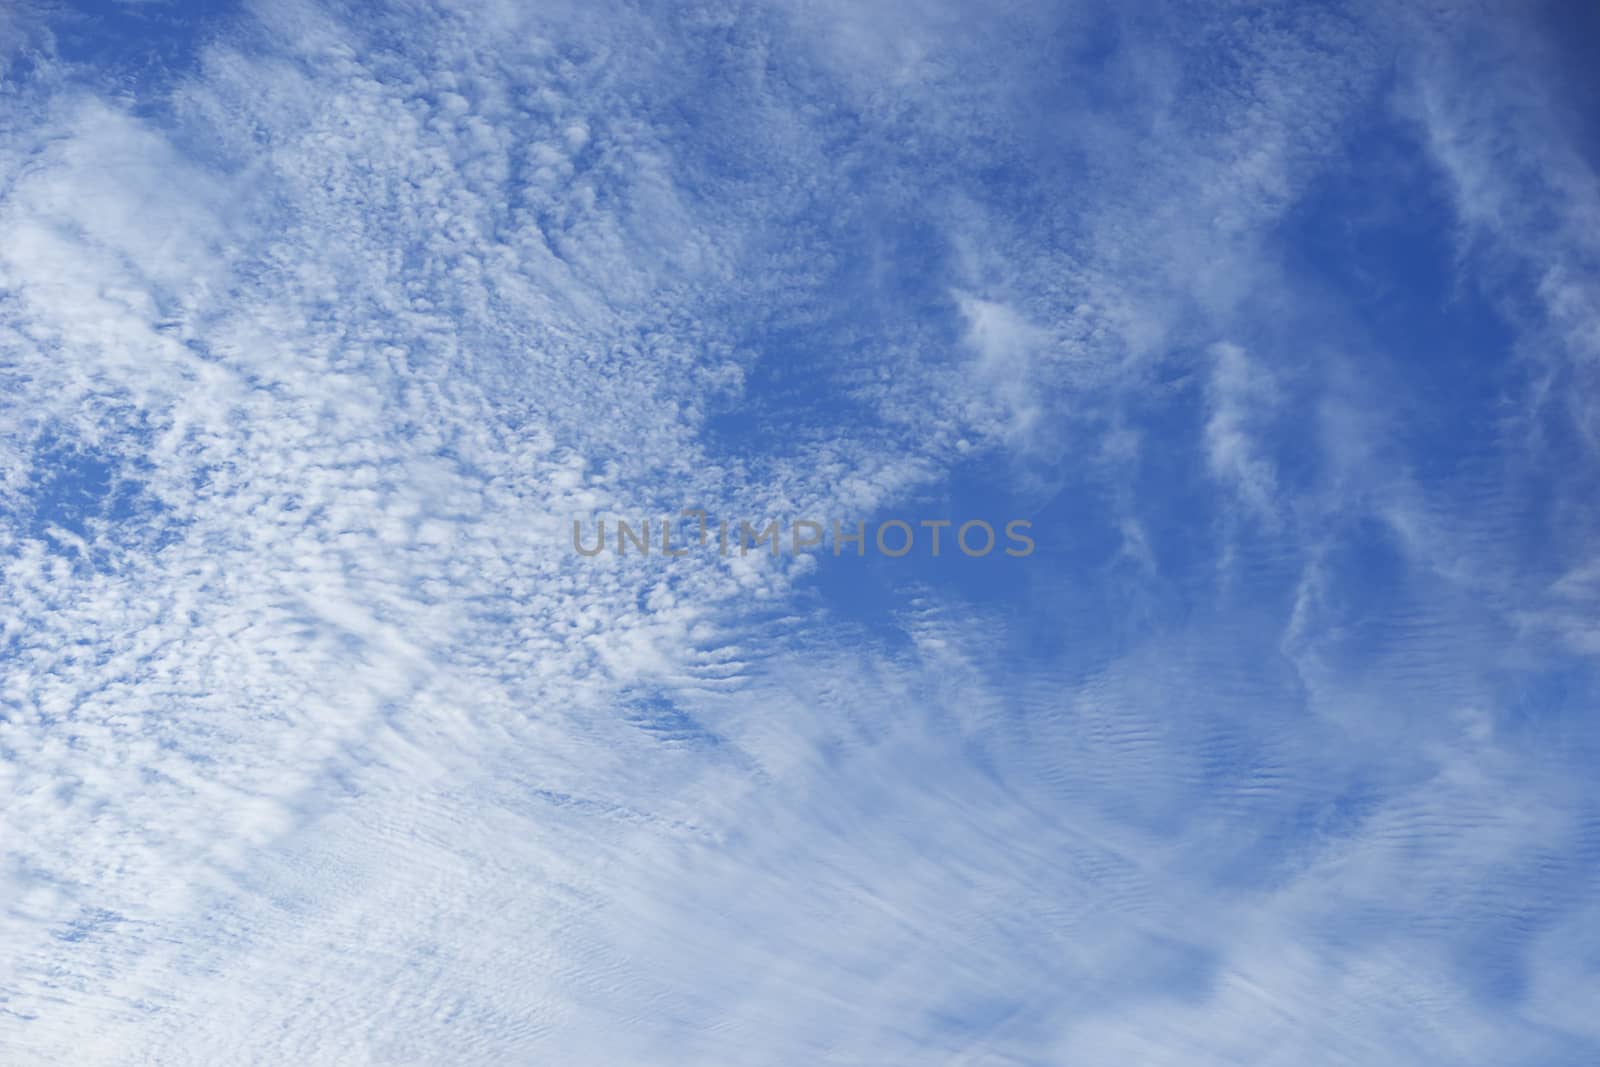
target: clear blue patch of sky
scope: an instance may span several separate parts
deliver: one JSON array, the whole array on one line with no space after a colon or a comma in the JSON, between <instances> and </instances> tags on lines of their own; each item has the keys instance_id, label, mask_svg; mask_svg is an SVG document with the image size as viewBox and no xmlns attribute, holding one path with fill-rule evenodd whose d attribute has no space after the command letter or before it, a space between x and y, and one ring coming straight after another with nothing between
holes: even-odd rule
<instances>
[{"instance_id":1,"label":"clear blue patch of sky","mask_svg":"<svg viewBox=\"0 0 1600 1067\"><path fill-rule=\"evenodd\" d=\"M201 47L224 21L241 10L239 0L78 0L53 12L48 24L58 58L70 65L71 76L89 81L98 90L128 102L136 113L159 114L163 105L162 94L172 78L195 68Z\"/></svg>"}]
</instances>

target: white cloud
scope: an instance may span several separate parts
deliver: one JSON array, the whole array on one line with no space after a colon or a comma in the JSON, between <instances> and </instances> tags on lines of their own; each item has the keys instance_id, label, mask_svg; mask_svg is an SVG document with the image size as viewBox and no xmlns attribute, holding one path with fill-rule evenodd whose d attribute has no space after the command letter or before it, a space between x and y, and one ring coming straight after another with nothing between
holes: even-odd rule
<instances>
[{"instance_id":1,"label":"white cloud","mask_svg":"<svg viewBox=\"0 0 1600 1067\"><path fill-rule=\"evenodd\" d=\"M1538 885L1586 876L1580 778L1510 732L1494 687L1539 638L1501 644L1519 576L1484 582L1494 528L1457 526L1410 478L1373 486L1391 445L1348 448L1328 499L1296 497L1273 452L1285 429L1281 362L1249 326L1277 264L1261 248L1379 67L1363 37L1331 15L1214 19L1238 69L1195 68L1182 32L1120 54L1108 81L1120 106L1027 98L1057 47L1006 13L976 25L965 7L661 14L505 3L469 13L417 4L352 17L275 1L207 44L156 118L44 77L26 86L0 142L0 415L3 866L0 1059L89 1063L802 1062L1503 1062L1593 1033L1577 1006L1585 965L1558 935L1582 927L1582 910L1532 906ZM1137 597L1178 604L1162 633L1078 594L1005 620L920 593L892 633L862 633L789 597L805 568L762 561L577 559L567 523L594 514L864 515L940 478L957 442L1060 457L1074 433L1091 444L1073 458L1108 483L1110 541L1137 564ZM1208 471L1278 539L1286 561L1205 616L1135 474L1157 440L1133 416L1148 397L1204 397L1197 481ZM797 453L741 456L704 433L709 413L757 396L772 359L848 411ZM1336 567L1348 526L1375 515L1409 537L1404 576L1373 640ZM127 515L90 484L85 518L45 512L46 488L76 464L136 493ZM1489 948L1528 976L1524 1003L1475 1000L1470 958ZM1582 311L1575 254L1549 276L1550 306ZM1049 209L1002 203L1000 161ZM1036 661L1009 652L1032 625L1061 645ZM1576 614L1590 583L1577 571L1547 596ZM1217 337L1196 389L1180 353ZM1063 189L1052 168L1077 154L1083 179ZM1315 439L1369 434L1357 417ZM799 333L800 355L762 346ZM709 56L730 86L703 83Z\"/></svg>"},{"instance_id":2,"label":"white cloud","mask_svg":"<svg viewBox=\"0 0 1600 1067\"><path fill-rule=\"evenodd\" d=\"M1275 390L1264 369L1254 364L1239 346L1224 342L1211 347L1212 364L1208 386L1209 416L1205 428L1206 459L1212 474L1229 485L1258 520L1271 524L1275 521L1277 488L1274 467L1257 442L1258 425L1272 414Z\"/></svg>"},{"instance_id":3,"label":"white cloud","mask_svg":"<svg viewBox=\"0 0 1600 1067\"><path fill-rule=\"evenodd\" d=\"M1032 325L1005 304L984 299L957 291L954 296L967 325L966 341L976 353L971 373L981 392L998 411L1001 436L1023 449L1044 412L1037 396L1040 386L1033 368L1036 352L1051 343L1047 332Z\"/></svg>"}]
</instances>

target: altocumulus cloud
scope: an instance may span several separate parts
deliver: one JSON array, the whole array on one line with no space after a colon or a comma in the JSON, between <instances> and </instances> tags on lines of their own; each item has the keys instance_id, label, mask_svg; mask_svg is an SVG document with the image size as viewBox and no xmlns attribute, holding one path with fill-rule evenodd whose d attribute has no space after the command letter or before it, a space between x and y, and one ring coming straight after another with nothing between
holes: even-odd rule
<instances>
[{"instance_id":1,"label":"altocumulus cloud","mask_svg":"<svg viewBox=\"0 0 1600 1067\"><path fill-rule=\"evenodd\" d=\"M269 2L219 9L179 4L15 5L0 26L0 1058L9 1063L1136 1064L1580 1064L1600 1057L1600 798L1596 795L1597 275L1591 17L1555 6L1499 12L1420 5L528 4ZM1038 549L1026 558L808 553L579 556L570 541L574 516L671 516L687 505L721 516L1024 518Z\"/></svg>"}]
</instances>

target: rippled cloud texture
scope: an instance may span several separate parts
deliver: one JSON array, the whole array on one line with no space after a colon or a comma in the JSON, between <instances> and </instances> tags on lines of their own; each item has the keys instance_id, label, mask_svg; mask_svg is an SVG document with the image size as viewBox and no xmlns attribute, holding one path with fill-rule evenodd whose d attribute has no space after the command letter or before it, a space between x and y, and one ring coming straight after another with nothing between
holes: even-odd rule
<instances>
[{"instance_id":1,"label":"rippled cloud texture","mask_svg":"<svg viewBox=\"0 0 1600 1067\"><path fill-rule=\"evenodd\" d=\"M0 12L0 1053L5 1064L1103 1065L1600 1063L1600 686L1600 188L1591 59L1600 23L1583 5L790 3L23 4ZM684 507L735 520L1032 522L1033 555L578 555L573 520L674 515Z\"/></svg>"}]
</instances>

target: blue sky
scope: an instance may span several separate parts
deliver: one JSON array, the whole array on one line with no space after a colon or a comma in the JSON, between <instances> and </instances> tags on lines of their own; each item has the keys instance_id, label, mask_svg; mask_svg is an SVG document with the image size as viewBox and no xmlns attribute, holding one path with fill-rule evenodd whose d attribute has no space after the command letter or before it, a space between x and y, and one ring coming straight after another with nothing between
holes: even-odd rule
<instances>
[{"instance_id":1,"label":"blue sky","mask_svg":"<svg viewBox=\"0 0 1600 1067\"><path fill-rule=\"evenodd\" d=\"M1600 23L1583 4L1108 4L36 3L0 12L0 1062L24 1064L1174 1064L1582 1065L1600 1061L1600 725L1600 311L1600 190L1590 54ZM1031 556L908 553L580 557L571 523L668 517L687 507L735 522L1031 521Z\"/></svg>"}]
</instances>

